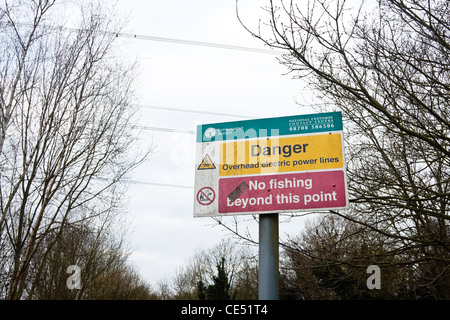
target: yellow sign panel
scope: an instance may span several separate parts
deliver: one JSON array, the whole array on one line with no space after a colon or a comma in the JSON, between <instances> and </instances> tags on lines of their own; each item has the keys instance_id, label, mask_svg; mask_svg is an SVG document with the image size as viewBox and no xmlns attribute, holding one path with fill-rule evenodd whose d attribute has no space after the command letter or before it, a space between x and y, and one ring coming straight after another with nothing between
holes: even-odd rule
<instances>
[{"instance_id":1,"label":"yellow sign panel","mask_svg":"<svg viewBox=\"0 0 450 320\"><path fill-rule=\"evenodd\" d=\"M300 136L281 138L280 137L222 143L220 149L220 165L219 172L220 176L245 175L254 174L328 169L343 168L342 139L340 132L318 135Z\"/></svg>"}]
</instances>

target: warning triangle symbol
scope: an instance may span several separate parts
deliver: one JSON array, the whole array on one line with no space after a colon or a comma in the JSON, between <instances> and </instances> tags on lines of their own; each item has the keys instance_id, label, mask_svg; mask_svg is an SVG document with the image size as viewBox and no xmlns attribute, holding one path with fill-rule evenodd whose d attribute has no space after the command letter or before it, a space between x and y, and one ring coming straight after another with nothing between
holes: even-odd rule
<instances>
[{"instance_id":1,"label":"warning triangle symbol","mask_svg":"<svg viewBox=\"0 0 450 320\"><path fill-rule=\"evenodd\" d=\"M215 169L216 168L209 155L207 154L206 154L198 168L198 170L213 169Z\"/></svg>"}]
</instances>

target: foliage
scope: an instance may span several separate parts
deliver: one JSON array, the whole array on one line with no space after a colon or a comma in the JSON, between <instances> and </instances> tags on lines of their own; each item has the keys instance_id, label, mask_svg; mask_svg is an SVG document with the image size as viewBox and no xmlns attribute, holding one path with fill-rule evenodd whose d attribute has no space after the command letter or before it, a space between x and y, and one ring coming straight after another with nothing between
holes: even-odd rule
<instances>
[{"instance_id":1,"label":"foliage","mask_svg":"<svg viewBox=\"0 0 450 320\"><path fill-rule=\"evenodd\" d=\"M222 257L221 261L217 266L217 275L212 277L213 283L205 288L203 281L199 281L197 287L199 300L233 300L234 297L231 297L230 292L231 286L231 282L229 278L225 269L225 257Z\"/></svg>"},{"instance_id":2,"label":"foliage","mask_svg":"<svg viewBox=\"0 0 450 320\"><path fill-rule=\"evenodd\" d=\"M353 287L350 270L344 270L344 266L354 266L354 261L376 260L385 271L387 267L406 276L406 297L421 299L448 299L450 283L450 220L449 215L450 175L450 125L449 92L450 9L448 1L404 0L379 0L376 6L371 8L363 4L358 7L351 1L311 0L307 2L272 0L263 9L259 25L252 29L244 25L249 32L273 48L286 50L280 61L294 77L303 80L320 101L315 107L319 111L339 108L343 111L344 119L348 181L351 206L348 211L331 211L335 215L346 219L362 229L357 235L365 235L359 240L367 247L345 246L348 251L337 255L325 254L318 266L314 267L315 277L330 279L325 285L343 298L353 298L355 293L339 293L340 289ZM337 278L346 280L336 287L332 285Z\"/></svg>"},{"instance_id":3,"label":"foliage","mask_svg":"<svg viewBox=\"0 0 450 320\"><path fill-rule=\"evenodd\" d=\"M134 121L133 93L132 88L136 73L134 66L121 63L114 56L113 44L116 37L108 31L121 29L113 20L114 13L92 3L87 3L81 7L74 2L64 2L71 10L71 26L57 25L61 20L68 24L67 17L60 16L59 1L4 1L0 6L0 42L2 46L0 61L0 290L0 297L8 299L25 299L35 297L43 272L56 272L54 276L60 276L60 270L50 269L52 258L56 264L58 252L54 249L67 245L67 235L86 234L87 240L78 244L69 244L76 250L71 254L80 254L84 250L100 253L94 248L80 248L115 240L106 227L113 216L123 211L122 200L125 179L128 173L145 159L148 152L138 153L136 148L137 136L130 130ZM107 266L111 257L108 252L103 257ZM76 257L81 265L82 257Z\"/></svg>"},{"instance_id":4,"label":"foliage","mask_svg":"<svg viewBox=\"0 0 450 320\"><path fill-rule=\"evenodd\" d=\"M229 238L208 249L198 252L181 267L170 283L171 293L163 299L190 300L213 300L246 299L257 299L257 269L255 263L254 256L247 247L241 247L232 242Z\"/></svg>"}]
</instances>

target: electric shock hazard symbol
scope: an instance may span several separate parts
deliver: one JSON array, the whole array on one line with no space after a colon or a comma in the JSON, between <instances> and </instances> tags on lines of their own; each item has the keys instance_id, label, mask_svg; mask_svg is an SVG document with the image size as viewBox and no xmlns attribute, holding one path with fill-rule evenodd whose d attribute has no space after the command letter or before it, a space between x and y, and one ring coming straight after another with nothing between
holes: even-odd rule
<instances>
[{"instance_id":1,"label":"electric shock hazard symbol","mask_svg":"<svg viewBox=\"0 0 450 320\"><path fill-rule=\"evenodd\" d=\"M214 169L216 168L209 155L207 154L206 154L198 168L198 170Z\"/></svg>"},{"instance_id":2,"label":"electric shock hazard symbol","mask_svg":"<svg viewBox=\"0 0 450 320\"><path fill-rule=\"evenodd\" d=\"M214 201L215 197L215 193L213 189L208 187L203 187L205 188L200 189L198 193L197 194L197 201L202 205L209 205Z\"/></svg>"}]
</instances>

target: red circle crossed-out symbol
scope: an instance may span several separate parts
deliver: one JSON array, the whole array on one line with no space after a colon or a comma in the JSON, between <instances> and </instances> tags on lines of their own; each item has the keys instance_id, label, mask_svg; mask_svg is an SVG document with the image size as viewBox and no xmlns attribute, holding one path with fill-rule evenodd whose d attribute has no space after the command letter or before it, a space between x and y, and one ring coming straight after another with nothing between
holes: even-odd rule
<instances>
[{"instance_id":1,"label":"red circle crossed-out symbol","mask_svg":"<svg viewBox=\"0 0 450 320\"><path fill-rule=\"evenodd\" d=\"M204 187L199 190L197 194L197 201L202 205L209 205L214 201L215 197L215 193L213 189L209 187Z\"/></svg>"}]
</instances>

